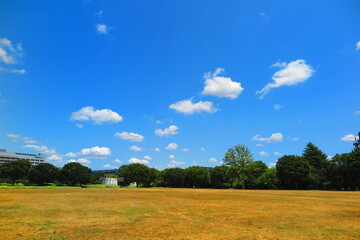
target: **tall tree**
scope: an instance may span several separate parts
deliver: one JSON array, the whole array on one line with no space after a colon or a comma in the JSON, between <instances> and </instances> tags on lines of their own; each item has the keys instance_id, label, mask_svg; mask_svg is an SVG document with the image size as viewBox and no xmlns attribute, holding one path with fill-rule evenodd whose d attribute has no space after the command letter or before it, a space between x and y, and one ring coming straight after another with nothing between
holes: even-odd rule
<instances>
[{"instance_id":1,"label":"tall tree","mask_svg":"<svg viewBox=\"0 0 360 240\"><path fill-rule=\"evenodd\" d=\"M49 163L41 163L39 164L31 167L28 174L29 178L30 181L38 185L43 185L46 183L50 183L55 181L58 177L59 170L53 165Z\"/></svg>"},{"instance_id":2,"label":"tall tree","mask_svg":"<svg viewBox=\"0 0 360 240\"><path fill-rule=\"evenodd\" d=\"M296 189L300 188L304 188L308 180L310 168L309 162L302 157L291 155L284 155L283 157L279 158L276 164L277 175L280 181L281 185L285 188Z\"/></svg>"},{"instance_id":3,"label":"tall tree","mask_svg":"<svg viewBox=\"0 0 360 240\"><path fill-rule=\"evenodd\" d=\"M163 177L164 185L168 187L182 187L184 186L185 178L185 170L180 168L167 168L169 169L164 169L162 172Z\"/></svg>"},{"instance_id":4,"label":"tall tree","mask_svg":"<svg viewBox=\"0 0 360 240\"><path fill-rule=\"evenodd\" d=\"M262 189L278 189L279 185L279 181L276 172L276 168L269 168L259 177L258 182L258 187Z\"/></svg>"},{"instance_id":5,"label":"tall tree","mask_svg":"<svg viewBox=\"0 0 360 240\"><path fill-rule=\"evenodd\" d=\"M229 187L229 180L227 176L227 168L229 167L223 166L217 166L213 168L210 173L211 180L211 184L213 188L224 188Z\"/></svg>"},{"instance_id":6,"label":"tall tree","mask_svg":"<svg viewBox=\"0 0 360 240\"><path fill-rule=\"evenodd\" d=\"M138 163L134 163L132 164L124 165L119 168L118 173L119 177L124 178L124 183L129 184L135 182L137 187L141 184L145 186L150 186L151 182L155 180L156 176L156 172L148 167L142 164Z\"/></svg>"},{"instance_id":7,"label":"tall tree","mask_svg":"<svg viewBox=\"0 0 360 240\"><path fill-rule=\"evenodd\" d=\"M310 166L310 171L309 180L310 188L322 189L324 188L324 184L326 180L326 174L325 174L327 162L327 155L323 153L320 149L313 144L314 143L309 142L306 146L303 153L303 158L307 160Z\"/></svg>"},{"instance_id":8,"label":"tall tree","mask_svg":"<svg viewBox=\"0 0 360 240\"><path fill-rule=\"evenodd\" d=\"M31 166L31 163L27 160L20 159L22 160L18 160L7 162L5 163L0 166L0 176L1 178L5 178L10 180L12 185L14 185L16 181L27 177L28 176L28 172Z\"/></svg>"},{"instance_id":9,"label":"tall tree","mask_svg":"<svg viewBox=\"0 0 360 240\"><path fill-rule=\"evenodd\" d=\"M59 179L64 183L72 186L74 185L81 184L79 185L90 183L91 179L92 173L91 169L87 167L80 164L81 163L71 162L73 163L68 163L64 165L59 174Z\"/></svg>"},{"instance_id":10,"label":"tall tree","mask_svg":"<svg viewBox=\"0 0 360 240\"><path fill-rule=\"evenodd\" d=\"M246 171L246 167L253 161L253 157L250 151L246 146L242 145L237 145L233 147L228 149L223 160L223 165L226 166L230 166L229 170L231 173L233 180L233 182L238 183L242 186L243 189L245 189L245 183L247 179Z\"/></svg>"},{"instance_id":11,"label":"tall tree","mask_svg":"<svg viewBox=\"0 0 360 240\"><path fill-rule=\"evenodd\" d=\"M204 167L196 166L192 166L185 169L185 186L190 187L198 187L202 188L209 187L210 185L210 175L208 169Z\"/></svg>"},{"instance_id":12,"label":"tall tree","mask_svg":"<svg viewBox=\"0 0 360 240\"><path fill-rule=\"evenodd\" d=\"M260 161L254 161L247 165L246 170L247 178L247 182L246 184L247 188L256 189L254 188L259 188L259 177L264 173L265 173L268 168L266 164L264 162Z\"/></svg>"}]
</instances>

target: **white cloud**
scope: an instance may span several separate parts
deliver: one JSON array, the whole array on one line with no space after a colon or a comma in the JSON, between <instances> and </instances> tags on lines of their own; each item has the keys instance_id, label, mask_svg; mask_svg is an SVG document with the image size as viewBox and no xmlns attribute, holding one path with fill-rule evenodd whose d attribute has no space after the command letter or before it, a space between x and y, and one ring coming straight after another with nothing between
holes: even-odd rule
<instances>
[{"instance_id":1,"label":"white cloud","mask_svg":"<svg viewBox=\"0 0 360 240\"><path fill-rule=\"evenodd\" d=\"M283 155L282 153L278 152L274 152L274 155L278 156Z\"/></svg>"},{"instance_id":2,"label":"white cloud","mask_svg":"<svg viewBox=\"0 0 360 240\"><path fill-rule=\"evenodd\" d=\"M276 166L276 163L271 163L267 166L270 168L272 168Z\"/></svg>"},{"instance_id":3,"label":"white cloud","mask_svg":"<svg viewBox=\"0 0 360 240\"><path fill-rule=\"evenodd\" d=\"M359 139L359 137L352 134L350 134L343 136L341 139L341 141L347 141L352 142Z\"/></svg>"},{"instance_id":4,"label":"white cloud","mask_svg":"<svg viewBox=\"0 0 360 240\"><path fill-rule=\"evenodd\" d=\"M160 148L155 148L154 151L159 152L160 152Z\"/></svg>"},{"instance_id":5,"label":"white cloud","mask_svg":"<svg viewBox=\"0 0 360 240\"><path fill-rule=\"evenodd\" d=\"M169 154L169 159L175 159L175 156L171 154L170 156Z\"/></svg>"},{"instance_id":6,"label":"white cloud","mask_svg":"<svg viewBox=\"0 0 360 240\"><path fill-rule=\"evenodd\" d=\"M143 157L145 158L143 159L148 160L152 160L152 157L148 155L147 155Z\"/></svg>"},{"instance_id":7,"label":"white cloud","mask_svg":"<svg viewBox=\"0 0 360 240\"><path fill-rule=\"evenodd\" d=\"M104 35L108 34L108 31L113 28L105 24L96 24L95 26L98 33L101 34L106 34Z\"/></svg>"},{"instance_id":8,"label":"white cloud","mask_svg":"<svg viewBox=\"0 0 360 240\"><path fill-rule=\"evenodd\" d=\"M57 154L54 154L46 158L46 160L53 161L62 161L63 159L63 157Z\"/></svg>"},{"instance_id":9,"label":"white cloud","mask_svg":"<svg viewBox=\"0 0 360 240\"><path fill-rule=\"evenodd\" d=\"M96 16L100 18L103 16L104 12L103 10L100 10L94 14Z\"/></svg>"},{"instance_id":10,"label":"white cloud","mask_svg":"<svg viewBox=\"0 0 360 240\"><path fill-rule=\"evenodd\" d=\"M360 50L360 42L359 40L356 44L356 50Z\"/></svg>"},{"instance_id":11,"label":"white cloud","mask_svg":"<svg viewBox=\"0 0 360 240\"><path fill-rule=\"evenodd\" d=\"M78 128L83 128L83 125L79 123L77 123L74 125Z\"/></svg>"},{"instance_id":12,"label":"white cloud","mask_svg":"<svg viewBox=\"0 0 360 240\"><path fill-rule=\"evenodd\" d=\"M264 19L264 20L269 21L270 19L264 12L260 12L262 13L259 13L259 16Z\"/></svg>"},{"instance_id":13,"label":"white cloud","mask_svg":"<svg viewBox=\"0 0 360 240\"><path fill-rule=\"evenodd\" d=\"M131 158L127 161L130 163L137 163L144 164L148 164L150 163L146 160L142 160L137 158Z\"/></svg>"},{"instance_id":14,"label":"white cloud","mask_svg":"<svg viewBox=\"0 0 360 240\"><path fill-rule=\"evenodd\" d=\"M332 160L333 156L329 155L327 155L327 160Z\"/></svg>"},{"instance_id":15,"label":"white cloud","mask_svg":"<svg viewBox=\"0 0 360 240\"><path fill-rule=\"evenodd\" d=\"M174 164L168 164L166 165L170 168L175 168L177 166Z\"/></svg>"},{"instance_id":16,"label":"white cloud","mask_svg":"<svg viewBox=\"0 0 360 240\"><path fill-rule=\"evenodd\" d=\"M166 148L168 150L176 150L178 148L178 144L174 143L169 143Z\"/></svg>"},{"instance_id":17,"label":"white cloud","mask_svg":"<svg viewBox=\"0 0 360 240\"><path fill-rule=\"evenodd\" d=\"M155 131L155 135L162 137L167 136L178 134L177 129L178 131L178 127L174 125L173 125L169 126L170 127L163 129L165 130L160 129L156 129Z\"/></svg>"},{"instance_id":18,"label":"white cloud","mask_svg":"<svg viewBox=\"0 0 360 240\"><path fill-rule=\"evenodd\" d=\"M106 164L102 167L105 168L109 168L114 169L118 168L118 167L110 165L111 164Z\"/></svg>"},{"instance_id":19,"label":"white cloud","mask_svg":"<svg viewBox=\"0 0 360 240\"><path fill-rule=\"evenodd\" d=\"M32 144L23 146L23 148L29 148L34 150L35 151L40 152L46 154L55 154L55 150L54 149L50 149L46 146L42 145L43 146L35 145L30 145Z\"/></svg>"},{"instance_id":20,"label":"white cloud","mask_svg":"<svg viewBox=\"0 0 360 240\"><path fill-rule=\"evenodd\" d=\"M268 157L270 155L266 152L264 151L260 151L262 152L259 152L259 156L260 155L264 157Z\"/></svg>"},{"instance_id":21,"label":"white cloud","mask_svg":"<svg viewBox=\"0 0 360 240\"><path fill-rule=\"evenodd\" d=\"M186 152L191 151L189 149L185 148L183 148L182 151Z\"/></svg>"},{"instance_id":22,"label":"white cloud","mask_svg":"<svg viewBox=\"0 0 360 240\"><path fill-rule=\"evenodd\" d=\"M276 110L278 110L284 107L283 105L278 104L274 104L273 108Z\"/></svg>"},{"instance_id":23,"label":"white cloud","mask_svg":"<svg viewBox=\"0 0 360 240\"><path fill-rule=\"evenodd\" d=\"M118 164L122 163L122 161L118 159L116 159L112 162L116 163L120 163Z\"/></svg>"},{"instance_id":24,"label":"white cloud","mask_svg":"<svg viewBox=\"0 0 360 240\"><path fill-rule=\"evenodd\" d=\"M109 109L95 110L94 112L94 108L92 106L88 106L80 109L79 111L72 113L70 120L73 121L93 121L95 125L96 124L112 123L116 123L122 121L123 119L124 118L117 113Z\"/></svg>"},{"instance_id":25,"label":"white cloud","mask_svg":"<svg viewBox=\"0 0 360 240\"><path fill-rule=\"evenodd\" d=\"M280 133L273 133L270 137L266 138L260 137L260 135L256 135L251 139L258 141L264 141L270 143L280 142L283 141L283 135Z\"/></svg>"},{"instance_id":26,"label":"white cloud","mask_svg":"<svg viewBox=\"0 0 360 240\"><path fill-rule=\"evenodd\" d=\"M136 133L131 132L129 133L130 132L125 132L119 133L119 132L115 134L115 136L124 140L125 140L133 142L142 142L144 138L145 137L141 135Z\"/></svg>"},{"instance_id":27,"label":"white cloud","mask_svg":"<svg viewBox=\"0 0 360 240\"><path fill-rule=\"evenodd\" d=\"M170 164L177 165L182 165L186 164L186 162L182 162L174 160L170 162Z\"/></svg>"},{"instance_id":28,"label":"white cloud","mask_svg":"<svg viewBox=\"0 0 360 240\"><path fill-rule=\"evenodd\" d=\"M294 141L298 141L300 139L295 137L291 139Z\"/></svg>"},{"instance_id":29,"label":"white cloud","mask_svg":"<svg viewBox=\"0 0 360 240\"><path fill-rule=\"evenodd\" d=\"M355 114L360 115L360 110L359 110L355 112Z\"/></svg>"},{"instance_id":30,"label":"white cloud","mask_svg":"<svg viewBox=\"0 0 360 240\"><path fill-rule=\"evenodd\" d=\"M21 135L17 134L10 133L6 135L7 137L12 138L18 139L21 138Z\"/></svg>"},{"instance_id":31,"label":"white cloud","mask_svg":"<svg viewBox=\"0 0 360 240\"><path fill-rule=\"evenodd\" d=\"M94 146L96 147L81 149L80 154L89 158L104 158L111 155L111 150L109 148L105 147L104 147Z\"/></svg>"},{"instance_id":32,"label":"white cloud","mask_svg":"<svg viewBox=\"0 0 360 240\"><path fill-rule=\"evenodd\" d=\"M24 69L9 69L0 67L0 72L9 73L21 74L25 74L26 72L26 70Z\"/></svg>"},{"instance_id":33,"label":"white cloud","mask_svg":"<svg viewBox=\"0 0 360 240\"><path fill-rule=\"evenodd\" d=\"M13 64L17 62L17 58L22 56L24 53L24 51L20 43L15 46L13 45L11 41L6 38L0 38L0 62L2 62L6 64Z\"/></svg>"},{"instance_id":34,"label":"white cloud","mask_svg":"<svg viewBox=\"0 0 360 240\"><path fill-rule=\"evenodd\" d=\"M202 147L199 149L202 151L206 151L206 149Z\"/></svg>"},{"instance_id":35,"label":"white cloud","mask_svg":"<svg viewBox=\"0 0 360 240\"><path fill-rule=\"evenodd\" d=\"M204 75L205 81L205 85L204 89L202 93L204 95L209 95L221 97L226 97L232 99L234 99L238 97L240 93L245 89L241 87L241 83L237 82L234 81L230 78L223 77L218 75L222 73L225 70L222 68L217 68L214 73L208 72L208 73Z\"/></svg>"},{"instance_id":36,"label":"white cloud","mask_svg":"<svg viewBox=\"0 0 360 240\"><path fill-rule=\"evenodd\" d=\"M82 158L78 159L79 160L72 159L67 162L76 162L81 164L87 166L91 163L88 159Z\"/></svg>"},{"instance_id":37,"label":"white cloud","mask_svg":"<svg viewBox=\"0 0 360 240\"><path fill-rule=\"evenodd\" d=\"M33 140L29 139L31 140L27 140L23 141L26 143L30 143L34 144L39 143L35 140Z\"/></svg>"},{"instance_id":38,"label":"white cloud","mask_svg":"<svg viewBox=\"0 0 360 240\"><path fill-rule=\"evenodd\" d=\"M140 147L136 146L132 146L128 149L134 151L141 151L144 150Z\"/></svg>"},{"instance_id":39,"label":"white cloud","mask_svg":"<svg viewBox=\"0 0 360 240\"><path fill-rule=\"evenodd\" d=\"M170 105L169 108L172 109L173 109L180 113L186 114L190 114L204 112L213 113L217 111L218 110L214 107L213 106L213 102L209 101L200 101L196 103L194 103L192 102L192 98L191 98L187 100L183 100Z\"/></svg>"},{"instance_id":40,"label":"white cloud","mask_svg":"<svg viewBox=\"0 0 360 240\"><path fill-rule=\"evenodd\" d=\"M79 154L71 152L70 152L64 155L67 157L72 158L78 157L76 156Z\"/></svg>"},{"instance_id":41,"label":"white cloud","mask_svg":"<svg viewBox=\"0 0 360 240\"><path fill-rule=\"evenodd\" d=\"M263 146L263 144L259 143L254 146L259 147Z\"/></svg>"},{"instance_id":42,"label":"white cloud","mask_svg":"<svg viewBox=\"0 0 360 240\"><path fill-rule=\"evenodd\" d=\"M276 67L282 68L274 74L272 78L274 82L268 84L261 90L256 92L256 94L259 94L261 99L273 88L277 88L283 86L289 86L298 84L305 81L311 77L315 71L312 68L312 66L305 64L305 60L300 59L287 63L285 62L281 63L277 62L277 63L271 66Z\"/></svg>"},{"instance_id":43,"label":"white cloud","mask_svg":"<svg viewBox=\"0 0 360 240\"><path fill-rule=\"evenodd\" d=\"M216 163L217 161L217 159L215 158L211 158L207 161L210 163Z\"/></svg>"}]
</instances>

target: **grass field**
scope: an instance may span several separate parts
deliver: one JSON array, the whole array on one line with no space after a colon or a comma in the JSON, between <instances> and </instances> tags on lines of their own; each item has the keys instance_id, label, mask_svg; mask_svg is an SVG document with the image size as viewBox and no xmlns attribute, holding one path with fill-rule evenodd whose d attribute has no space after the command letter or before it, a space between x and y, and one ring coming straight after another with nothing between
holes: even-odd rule
<instances>
[{"instance_id":1,"label":"grass field","mask_svg":"<svg viewBox=\"0 0 360 240\"><path fill-rule=\"evenodd\" d=\"M178 239L333 239L360 239L360 192L299 191L212 190L208 189L166 189L158 188L144 189L100 188L89 188L77 189L0 189L0 239Z\"/></svg>"}]
</instances>

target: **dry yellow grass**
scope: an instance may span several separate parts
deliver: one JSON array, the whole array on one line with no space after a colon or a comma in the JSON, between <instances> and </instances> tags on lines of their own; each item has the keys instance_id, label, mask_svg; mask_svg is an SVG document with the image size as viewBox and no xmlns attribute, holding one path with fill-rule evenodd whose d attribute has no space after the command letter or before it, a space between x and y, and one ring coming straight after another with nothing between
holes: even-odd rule
<instances>
[{"instance_id":1,"label":"dry yellow grass","mask_svg":"<svg viewBox=\"0 0 360 240\"><path fill-rule=\"evenodd\" d=\"M213 190L203 189L168 189L154 188L152 189L0 189L0 239L184 239L360 239L360 192L296 191Z\"/></svg>"}]
</instances>

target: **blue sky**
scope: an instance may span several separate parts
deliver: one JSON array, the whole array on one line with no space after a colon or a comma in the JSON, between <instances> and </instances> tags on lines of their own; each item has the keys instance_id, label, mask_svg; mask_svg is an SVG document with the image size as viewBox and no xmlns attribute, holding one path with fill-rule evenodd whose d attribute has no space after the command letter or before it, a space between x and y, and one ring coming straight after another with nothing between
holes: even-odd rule
<instances>
[{"instance_id":1,"label":"blue sky","mask_svg":"<svg viewBox=\"0 0 360 240\"><path fill-rule=\"evenodd\" d=\"M72 1L34 1L0 0L0 147L10 152L47 153L48 162L61 166L70 161L76 161L95 169L107 169L131 162L140 162L159 169L176 166L187 167L192 165L211 166L220 165L226 150L239 143L248 146L256 160L262 160L271 167L282 154L301 154L307 142L311 141L330 156L351 151L353 138L359 130L360 112L359 92L360 88L360 3L356 1L217 1L110 1L104 0Z\"/></svg>"}]
</instances>

